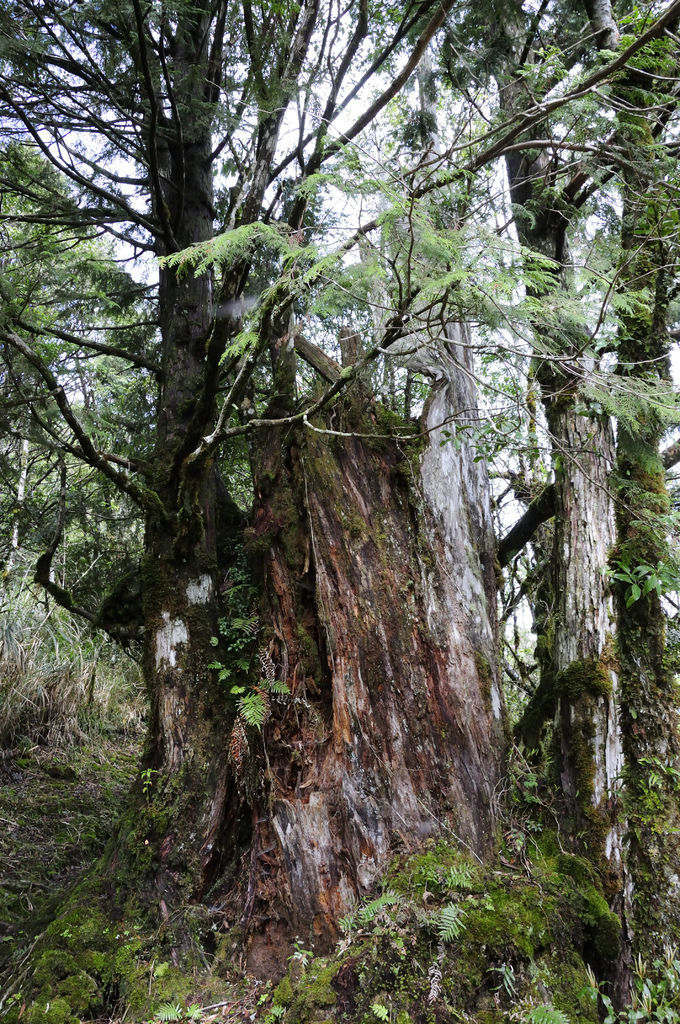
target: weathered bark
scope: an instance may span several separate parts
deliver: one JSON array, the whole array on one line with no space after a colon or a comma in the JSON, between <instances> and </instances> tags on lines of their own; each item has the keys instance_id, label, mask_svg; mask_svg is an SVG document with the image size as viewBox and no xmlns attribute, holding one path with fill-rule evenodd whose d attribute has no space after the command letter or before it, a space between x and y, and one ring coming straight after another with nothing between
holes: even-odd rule
<instances>
[{"instance_id":1,"label":"weathered bark","mask_svg":"<svg viewBox=\"0 0 680 1024\"><path fill-rule=\"evenodd\" d=\"M613 648L614 623L612 602L606 576L609 553L614 540L613 502L608 480L613 463L613 428L608 416L594 413L585 417L577 407L578 377L593 368L575 354L577 371L572 377L572 366L539 362L537 369L552 445L555 486L553 561L541 592L546 606L541 611L537 654L541 672L539 691L530 709L529 722L532 738L538 735L539 719L554 716L554 750L567 830L574 848L585 851L600 873L610 902L625 926L625 885L622 852L622 820L616 793L623 762L617 707L617 679ZM577 209L569 207L568 187L560 204L551 197L555 171L544 151L508 154L506 162L511 198L518 212L517 229L522 244L555 261L555 285L568 289L568 226ZM612 981L615 1001L622 1002L628 985L628 947L612 948L592 956L599 973ZM503 103L509 114L521 108L522 81L516 80L502 89ZM572 356L560 339L541 339L552 355ZM517 56L523 49L523 34L510 24L509 30ZM520 212L529 206L531 218Z\"/></svg>"},{"instance_id":2,"label":"weathered bark","mask_svg":"<svg viewBox=\"0 0 680 1024\"><path fill-rule=\"evenodd\" d=\"M605 572L614 538L612 495L607 481L613 464L612 427L608 417L595 414L583 416L576 408L577 382L566 377L568 371L550 370L545 364L540 372L544 403L552 441L555 481L553 561L548 589L550 610L543 637L539 637L543 695L542 714L555 714L557 766L565 803L575 835L587 821L598 824L599 846L605 874L611 874L613 885L621 867L620 840L610 830L613 825L615 783L621 768L615 694L616 680L612 658L613 612ZM554 259L561 267L566 248L564 218L547 211L530 230L526 225L519 230L524 244ZM513 159L508 165L511 191L516 199L523 195L527 184L525 163Z\"/></svg>"},{"instance_id":3,"label":"weathered bark","mask_svg":"<svg viewBox=\"0 0 680 1024\"><path fill-rule=\"evenodd\" d=\"M585 830L585 841L592 858L605 856L600 868L609 873L610 895L620 894L621 843L616 794L623 764L617 705L617 680L613 641L613 606L605 569L614 543L613 508L609 480L614 458L612 425L607 417L577 415L569 402L551 413L550 422L556 444L564 452L555 472L556 499L554 585L555 603L552 669L556 696L556 727L558 731L560 783L576 833Z\"/></svg>"},{"instance_id":4,"label":"weathered bark","mask_svg":"<svg viewBox=\"0 0 680 1024\"><path fill-rule=\"evenodd\" d=\"M437 385L427 409L427 427L433 430L422 454L391 441L308 432L276 456L280 438L272 438L256 524L257 542L262 551L272 629L267 653L292 692L280 718L272 716L264 735L270 793L259 805L272 808L258 827L258 846L270 851L266 862L255 867L258 897L252 922L266 925L263 936L255 940L256 960L272 932L275 915L289 936L310 925L322 944L336 936L338 919L352 902L368 892L395 848L414 845L446 824L479 854L489 847L492 825L491 799L503 751L503 708L498 683L492 536L486 470L468 451L441 444L440 425L459 409L471 409L468 386L455 379ZM346 427L383 433L353 402L336 411Z\"/></svg>"},{"instance_id":5,"label":"weathered bark","mask_svg":"<svg viewBox=\"0 0 680 1024\"><path fill-rule=\"evenodd\" d=\"M623 742L626 760L627 855L634 895L632 920L636 948L648 955L660 954L663 945L680 937L680 905L677 782L680 759L677 688L666 656L666 624L660 596L661 586L643 591L644 578L638 577L640 588L636 595L631 586L639 567L658 574L669 556L664 518L671 508L660 447L665 427L655 404L642 401L634 418L622 417L619 423L615 481L617 486L617 546L612 560L620 578L616 588L617 620L617 647L620 666ZM669 275L661 222L665 199L656 193L653 174L655 151L651 132L642 117L620 116L621 141L631 150L625 180L622 238L624 254L623 278L637 299L635 311L621 315L619 344L620 374L634 381L638 375L661 390L671 388L667 326ZM629 81L620 85L623 100L638 84L633 71Z\"/></svg>"}]
</instances>

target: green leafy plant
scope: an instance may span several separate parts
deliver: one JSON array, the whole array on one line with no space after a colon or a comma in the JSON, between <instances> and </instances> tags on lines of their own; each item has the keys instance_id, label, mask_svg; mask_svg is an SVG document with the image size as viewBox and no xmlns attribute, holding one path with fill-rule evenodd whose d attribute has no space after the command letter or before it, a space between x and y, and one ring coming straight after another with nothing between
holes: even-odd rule
<instances>
[{"instance_id":1,"label":"green leafy plant","mask_svg":"<svg viewBox=\"0 0 680 1024\"><path fill-rule=\"evenodd\" d=\"M449 942L459 936L463 930L463 920L465 913L463 909L454 903L448 903L441 909L437 923L437 930L440 941L445 942Z\"/></svg>"},{"instance_id":2,"label":"green leafy plant","mask_svg":"<svg viewBox=\"0 0 680 1024\"><path fill-rule=\"evenodd\" d=\"M141 771L140 775L143 795L148 800L153 784L153 777L159 773L156 769L146 768Z\"/></svg>"},{"instance_id":3,"label":"green leafy plant","mask_svg":"<svg viewBox=\"0 0 680 1024\"><path fill-rule=\"evenodd\" d=\"M313 951L308 949L304 948L299 938L296 938L294 944L294 950L288 959L291 962L299 963L303 970L305 969L313 957Z\"/></svg>"},{"instance_id":4,"label":"green leafy plant","mask_svg":"<svg viewBox=\"0 0 680 1024\"><path fill-rule=\"evenodd\" d=\"M286 1012L286 1008L282 1005L274 1003L266 1015L264 1019L265 1024L274 1024L284 1016Z\"/></svg>"},{"instance_id":5,"label":"green leafy plant","mask_svg":"<svg viewBox=\"0 0 680 1024\"><path fill-rule=\"evenodd\" d=\"M662 956L655 958L650 964L639 955L633 961L633 990L630 1004L622 1009L615 1010L609 996L601 990L593 973L589 971L589 980L594 999L600 999L606 1011L604 1024L640 1024L640 1022L658 1022L658 1024L676 1024L680 1019L680 955L676 946L667 946Z\"/></svg>"},{"instance_id":6,"label":"green leafy plant","mask_svg":"<svg viewBox=\"0 0 680 1024\"><path fill-rule=\"evenodd\" d=\"M262 679L249 689L239 686L231 687L231 693L238 696L237 707L237 714L245 725L260 729L270 715L270 695L284 696L290 693L289 688L285 682Z\"/></svg>"},{"instance_id":7,"label":"green leafy plant","mask_svg":"<svg viewBox=\"0 0 680 1024\"><path fill-rule=\"evenodd\" d=\"M446 872L443 879L445 887L449 890L457 890L459 889L466 890L470 889L472 882L472 871L466 864L457 864L449 867Z\"/></svg>"},{"instance_id":8,"label":"green leafy plant","mask_svg":"<svg viewBox=\"0 0 680 1024\"><path fill-rule=\"evenodd\" d=\"M660 596L677 590L680 582L677 566L672 563L660 562L655 565L646 564L632 565L622 560L614 560L609 572L609 578L624 583L626 587L626 606L630 607L639 600L653 592Z\"/></svg>"},{"instance_id":9,"label":"green leafy plant","mask_svg":"<svg viewBox=\"0 0 680 1024\"><path fill-rule=\"evenodd\" d=\"M511 999L515 996L516 989L514 969L511 963L502 962L501 966L489 968L489 973L494 973L498 975L499 983L494 989L494 991L499 991L503 989Z\"/></svg>"},{"instance_id":10,"label":"green leafy plant","mask_svg":"<svg viewBox=\"0 0 680 1024\"><path fill-rule=\"evenodd\" d=\"M380 896L359 909L357 913L358 920L363 926L373 921L379 912L389 906L392 906L401 902L401 895L391 890L388 890Z\"/></svg>"},{"instance_id":11,"label":"green leafy plant","mask_svg":"<svg viewBox=\"0 0 680 1024\"><path fill-rule=\"evenodd\" d=\"M246 673L250 671L255 642L259 629L259 620L256 614L245 616L237 616L220 618L218 625L223 647L226 653L226 664L220 660L215 660L209 664L209 668L217 672L220 682L229 682L237 673ZM213 636L210 641L212 646L217 647L220 643L220 637Z\"/></svg>"},{"instance_id":12,"label":"green leafy plant","mask_svg":"<svg viewBox=\"0 0 680 1024\"><path fill-rule=\"evenodd\" d=\"M528 1024L570 1024L569 1019L562 1011L558 1010L551 1006L543 1005L531 1008L523 1019Z\"/></svg>"},{"instance_id":13,"label":"green leafy plant","mask_svg":"<svg viewBox=\"0 0 680 1024\"><path fill-rule=\"evenodd\" d=\"M342 931L348 933L354 930L358 925L365 927L374 921L378 914L388 907L396 905L402 902L402 896L392 890L388 890L380 896L366 904L354 910L344 917L340 919L339 924Z\"/></svg>"},{"instance_id":14,"label":"green leafy plant","mask_svg":"<svg viewBox=\"0 0 680 1024\"><path fill-rule=\"evenodd\" d=\"M380 1003L376 1002L371 1005L371 1010L378 1020L383 1021L389 1021L389 1011L387 1007Z\"/></svg>"},{"instance_id":15,"label":"green leafy plant","mask_svg":"<svg viewBox=\"0 0 680 1024\"><path fill-rule=\"evenodd\" d=\"M179 1021L183 1015L182 1007L178 1004L168 1003L160 1004L155 1013L155 1018L164 1024L171 1022Z\"/></svg>"},{"instance_id":16,"label":"green leafy plant","mask_svg":"<svg viewBox=\"0 0 680 1024\"><path fill-rule=\"evenodd\" d=\"M185 1020L197 1022L201 1020L203 1015L202 1007L198 1003L193 1003L184 1009L179 1003L172 1003L168 1002L160 1005L157 1009L154 1016L155 1020L167 1024L181 1020Z\"/></svg>"},{"instance_id":17,"label":"green leafy plant","mask_svg":"<svg viewBox=\"0 0 680 1024\"><path fill-rule=\"evenodd\" d=\"M649 770L649 774L647 780L647 784L650 789L662 789L665 783L670 783L674 789L680 788L680 771L671 765L663 762L660 758L653 756L640 758L639 764L646 766Z\"/></svg>"}]
</instances>

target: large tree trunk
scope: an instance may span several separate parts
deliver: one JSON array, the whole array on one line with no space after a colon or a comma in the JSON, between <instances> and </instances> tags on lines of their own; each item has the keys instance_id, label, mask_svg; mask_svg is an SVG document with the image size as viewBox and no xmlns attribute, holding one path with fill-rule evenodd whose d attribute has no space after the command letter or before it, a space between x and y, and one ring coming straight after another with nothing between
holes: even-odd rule
<instances>
[{"instance_id":1,"label":"large tree trunk","mask_svg":"<svg viewBox=\"0 0 680 1024\"><path fill-rule=\"evenodd\" d=\"M619 341L620 374L624 381L639 378L645 388L656 387L657 394L647 402L643 388L633 413L619 421L615 483L617 487L617 546L612 556L617 575L617 647L619 656L628 831L626 835L627 859L632 877L634 944L644 955L658 955L670 939L677 941L680 934L680 886L677 872L680 859L678 788L680 757L677 686L666 650L666 619L661 599L664 569L675 557L668 547L668 518L671 506L659 447L666 427L662 411L671 394L667 321L671 278L663 228L666 198L653 173L657 150L650 128L641 119L619 114L621 139L630 149L630 161L626 164L622 232L624 256L622 275L631 300L631 311L621 314ZM633 71L620 89L624 102L639 83Z\"/></svg>"},{"instance_id":2,"label":"large tree trunk","mask_svg":"<svg viewBox=\"0 0 680 1024\"><path fill-rule=\"evenodd\" d=\"M553 582L554 601L552 669L556 694L556 719L561 789L575 834L586 830L586 840L591 856L604 854L604 867L616 892L620 885L621 843L616 824L615 791L623 764L616 697L617 683L615 668L613 607L606 574L609 555L614 542L614 521L609 479L614 460L612 427L608 417L579 415L569 401L552 413L550 423L556 448L561 452L555 473L556 499Z\"/></svg>"},{"instance_id":3,"label":"large tree trunk","mask_svg":"<svg viewBox=\"0 0 680 1024\"><path fill-rule=\"evenodd\" d=\"M310 928L322 947L336 938L338 918L371 889L392 853L446 827L479 855L489 847L493 825L492 801L504 748L503 708L498 679L493 535L485 464L464 444L443 443L442 425L455 434L455 418L470 421L475 404L473 388L457 363L469 357L452 343L425 412L423 440L391 440L383 413L357 383L355 394L340 399L325 421L336 429L272 430L252 447L258 506L243 541L262 596L251 658L269 682L284 682L291 693L277 697L244 673L225 688L211 664L215 657L229 663L229 650L213 647L225 584L219 577L213 474L204 475L169 530L157 522L145 568L146 672L152 698L151 750L136 835L152 857L152 884L161 918L170 922L181 905L198 904L211 886L211 901L251 944L251 969L267 973L286 956L288 940ZM266 702L268 713L261 732L247 724L229 687L234 681Z\"/></svg>"},{"instance_id":4,"label":"large tree trunk","mask_svg":"<svg viewBox=\"0 0 680 1024\"><path fill-rule=\"evenodd\" d=\"M485 465L468 450L441 444L440 426L459 410L472 408L467 385L444 379L433 391L426 415L427 441L421 454L417 441L408 445L380 436L380 408L364 413L367 397L363 392L341 402L331 417L344 436L308 430L303 437L270 436L261 452L258 479L260 502L250 541L261 553L266 595L264 660L272 659L275 677L287 683L292 695L277 702L263 733L266 786L256 797L257 824L253 850L268 850L267 858L251 861L249 922L260 935L253 943L252 966L262 962L264 945L309 928L323 945L337 936L337 921L352 903L369 892L394 849L412 846L446 825L478 854L488 848L492 829L492 796L504 747L503 714L497 671L494 556Z\"/></svg>"}]
</instances>

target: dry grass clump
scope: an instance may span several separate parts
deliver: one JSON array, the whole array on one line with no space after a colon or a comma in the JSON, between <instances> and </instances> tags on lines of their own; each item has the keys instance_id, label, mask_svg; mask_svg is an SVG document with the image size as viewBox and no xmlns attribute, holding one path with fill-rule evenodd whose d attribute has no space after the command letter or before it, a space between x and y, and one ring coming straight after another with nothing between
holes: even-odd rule
<instances>
[{"instance_id":1,"label":"dry grass clump","mask_svg":"<svg viewBox=\"0 0 680 1024\"><path fill-rule=\"evenodd\" d=\"M145 713L144 692L139 667L132 658L104 636L75 621L60 607L36 603L34 596L23 589L11 594L5 594L0 605L0 748L7 750L26 740L34 744L57 746L83 742L97 732L108 735L136 733L141 730Z\"/></svg>"}]
</instances>

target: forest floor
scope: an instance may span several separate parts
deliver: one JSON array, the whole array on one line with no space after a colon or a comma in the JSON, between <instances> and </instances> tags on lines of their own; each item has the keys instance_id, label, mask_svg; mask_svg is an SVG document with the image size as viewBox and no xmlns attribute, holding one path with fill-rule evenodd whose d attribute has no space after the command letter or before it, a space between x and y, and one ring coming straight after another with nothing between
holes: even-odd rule
<instances>
[{"instance_id":1,"label":"forest floor","mask_svg":"<svg viewBox=\"0 0 680 1024\"><path fill-rule=\"evenodd\" d=\"M1 973L13 950L26 944L50 921L58 904L81 874L103 850L129 788L138 763L141 738L132 735L114 740L99 736L82 744L61 748L30 746L0 753L0 968Z\"/></svg>"},{"instance_id":2,"label":"forest floor","mask_svg":"<svg viewBox=\"0 0 680 1024\"><path fill-rule=\"evenodd\" d=\"M531 839L530 855L515 856L505 844L503 857L487 864L473 860L449 838L428 844L420 853L398 859L388 868L382 894L348 914L344 938L331 957L316 957L297 942L286 977L278 983L249 979L238 960L214 958L212 969L184 975L159 958L146 957L135 966L143 988L134 1010L123 999L110 1001L108 1014L95 1024L223 1024L307 1024L340 1021L344 1024L451 1024L460 1020L486 1024L597 1024L596 994L582 956L585 947L607 952L607 944L618 946L616 921L597 890L589 864L564 853L547 831L542 837L545 857ZM73 1024L77 1018L48 1016L50 1003L38 1012L34 1004L22 1005L21 990L36 940L60 914L70 891L105 848L136 774L142 737L132 732L121 735L85 737L80 743L51 747L25 744L0 757L0 1003L4 992L14 1020L37 1024ZM523 813L504 822L514 833L529 822ZM643 1018L679 1022L680 1015ZM515 776L515 793L521 795L522 777ZM680 1002L680 961L676 972Z\"/></svg>"},{"instance_id":3,"label":"forest floor","mask_svg":"<svg viewBox=\"0 0 680 1024\"><path fill-rule=\"evenodd\" d=\"M44 928L52 921L75 884L103 852L125 803L138 766L143 736L133 733L111 738L89 737L79 744L48 747L27 744L9 751L0 751L0 993L9 992ZM249 1022L257 1016L256 1009L269 999L270 986L246 978L240 971L235 982L221 981L221 991L216 998L213 981L210 996L218 1005L205 1005L203 986L197 978L196 992L177 1008L176 1016L195 1000L201 1005L200 1020L205 1024L220 1020ZM148 1011L144 1019L155 1023L175 1019L172 1006L160 1003L150 982ZM122 1005L120 1019L131 1024Z\"/></svg>"}]
</instances>

